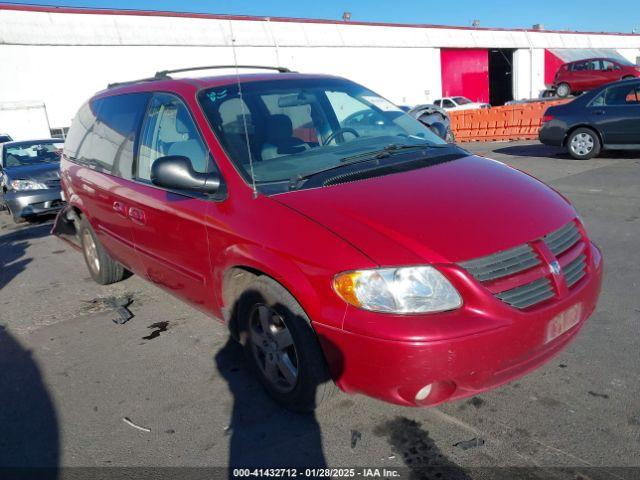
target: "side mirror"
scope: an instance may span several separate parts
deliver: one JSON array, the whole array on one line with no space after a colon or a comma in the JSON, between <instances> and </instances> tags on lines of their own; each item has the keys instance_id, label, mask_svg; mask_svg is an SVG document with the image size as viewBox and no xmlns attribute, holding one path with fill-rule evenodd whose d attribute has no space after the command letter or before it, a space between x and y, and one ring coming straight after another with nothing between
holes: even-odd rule
<instances>
[{"instance_id":1,"label":"side mirror","mask_svg":"<svg viewBox=\"0 0 640 480\"><path fill-rule=\"evenodd\" d=\"M221 180L219 176L215 174L196 172L193 168L191 162L187 157L181 156L165 156L155 160L151 169L151 182L155 185L165 188L171 189L197 191L207 194L213 194L217 193L221 185Z\"/></svg>"}]
</instances>

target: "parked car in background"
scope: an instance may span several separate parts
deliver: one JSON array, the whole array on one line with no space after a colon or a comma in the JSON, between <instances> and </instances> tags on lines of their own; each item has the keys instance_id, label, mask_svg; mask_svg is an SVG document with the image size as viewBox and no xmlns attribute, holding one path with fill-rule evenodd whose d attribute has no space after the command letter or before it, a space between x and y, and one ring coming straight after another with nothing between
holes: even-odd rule
<instances>
[{"instance_id":1,"label":"parked car in background","mask_svg":"<svg viewBox=\"0 0 640 480\"><path fill-rule=\"evenodd\" d=\"M419 105L407 111L408 114L415 118L428 127L437 135L448 143L455 143L455 136L451 128L451 122L449 117L445 110L433 104L422 104L424 105Z\"/></svg>"},{"instance_id":2,"label":"parked car in background","mask_svg":"<svg viewBox=\"0 0 640 480\"><path fill-rule=\"evenodd\" d=\"M21 223L34 216L57 212L63 206L60 187L60 157L62 152L63 144L59 139L44 139L46 140L14 141L0 144L0 207L10 213L16 223Z\"/></svg>"},{"instance_id":3,"label":"parked car in background","mask_svg":"<svg viewBox=\"0 0 640 480\"><path fill-rule=\"evenodd\" d=\"M640 77L640 67L628 61L620 59L602 58L592 58L563 64L556 73L553 83L553 86L558 96L563 98L573 94L578 94L585 91L588 91L606 84L624 79Z\"/></svg>"},{"instance_id":4,"label":"parked car in background","mask_svg":"<svg viewBox=\"0 0 640 480\"><path fill-rule=\"evenodd\" d=\"M346 392L365 394L405 406L428 406L473 395L521 376L545 363L572 340L596 306L602 278L602 259L569 201L532 177L506 165L474 155L437 137L431 130L364 86L333 76L297 74L278 68L281 73L173 79L171 71L159 73L153 79L120 84L97 94L80 108L66 139L61 168L68 206L58 215L54 231L80 244L91 276L101 285L119 281L131 270L224 322L243 346L252 369L271 396L287 408L312 411L333 389L333 381Z\"/></svg>"},{"instance_id":5,"label":"parked car in background","mask_svg":"<svg viewBox=\"0 0 640 480\"><path fill-rule=\"evenodd\" d=\"M640 149L640 79L633 79L613 83L584 94L568 103L548 108L543 117L543 123L538 137L543 144L566 147L575 159L587 159L597 156L602 150L621 149Z\"/></svg>"},{"instance_id":6,"label":"parked car in background","mask_svg":"<svg viewBox=\"0 0 640 480\"><path fill-rule=\"evenodd\" d=\"M8 142L13 140L11 136L7 134L0 133L0 143L3 143Z\"/></svg>"},{"instance_id":7,"label":"parked car in background","mask_svg":"<svg viewBox=\"0 0 640 480\"><path fill-rule=\"evenodd\" d=\"M487 103L475 102L465 97L461 96L456 96L452 97L448 97L440 99L434 101L434 105L446 111L468 110L484 108L490 108L490 105Z\"/></svg>"}]
</instances>

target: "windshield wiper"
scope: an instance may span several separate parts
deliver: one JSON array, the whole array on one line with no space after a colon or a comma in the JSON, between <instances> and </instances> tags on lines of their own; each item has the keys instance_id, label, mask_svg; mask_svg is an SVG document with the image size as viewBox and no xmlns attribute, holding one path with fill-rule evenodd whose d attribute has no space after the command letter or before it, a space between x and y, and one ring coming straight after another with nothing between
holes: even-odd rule
<instances>
[{"instance_id":1,"label":"windshield wiper","mask_svg":"<svg viewBox=\"0 0 640 480\"><path fill-rule=\"evenodd\" d=\"M322 173L336 169L342 168L348 166L386 158L390 156L395 152L410 150L419 150L437 148L446 148L450 146L449 144L437 145L439 144L415 144L411 145L401 144L390 144L382 149L363 153L345 157L341 159L339 164L334 165L313 171L304 174L300 174L290 179L289 188L291 190L298 189L303 181Z\"/></svg>"},{"instance_id":2,"label":"windshield wiper","mask_svg":"<svg viewBox=\"0 0 640 480\"><path fill-rule=\"evenodd\" d=\"M289 184L289 190L294 190L298 188L304 180L306 180L316 175L329 171L345 167L349 165L355 165L355 164L368 162L372 160L379 160L375 157L368 156L367 158L357 159L358 156L354 156L354 160L334 165L320 169L304 174L299 174L291 178Z\"/></svg>"},{"instance_id":3,"label":"windshield wiper","mask_svg":"<svg viewBox=\"0 0 640 480\"><path fill-rule=\"evenodd\" d=\"M410 150L416 150L436 148L445 148L449 146L448 144L441 145L424 143L426 144L390 144L379 150L367 152L345 157L340 160L344 163L356 158L368 157L377 158L385 158L396 152L400 152Z\"/></svg>"}]
</instances>

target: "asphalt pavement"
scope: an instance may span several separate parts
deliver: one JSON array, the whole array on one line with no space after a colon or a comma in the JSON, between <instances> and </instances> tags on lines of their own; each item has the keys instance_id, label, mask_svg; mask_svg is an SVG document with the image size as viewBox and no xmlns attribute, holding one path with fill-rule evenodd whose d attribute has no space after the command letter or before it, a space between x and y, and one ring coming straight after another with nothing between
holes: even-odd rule
<instances>
[{"instance_id":1,"label":"asphalt pavement","mask_svg":"<svg viewBox=\"0 0 640 480\"><path fill-rule=\"evenodd\" d=\"M255 466L372 467L394 469L411 478L437 478L442 469L424 470L436 464L444 467L444 478L484 478L504 474L506 478L640 478L640 186L640 155L618 153L587 161L575 161L555 149L530 142L467 144L469 151L499 160L540 178L568 197L577 207L594 241L604 250L605 278L600 304L576 340L566 350L536 372L494 391L431 409L402 408L362 396L339 394L313 416L287 412L272 403L249 373L240 353L222 325L136 276L105 288L91 281L81 254L50 234L51 218L16 227L7 215L0 213L0 466L105 467L218 467L213 471L225 476L229 468ZM129 299L133 318L125 324L114 323L114 301Z\"/></svg>"}]
</instances>

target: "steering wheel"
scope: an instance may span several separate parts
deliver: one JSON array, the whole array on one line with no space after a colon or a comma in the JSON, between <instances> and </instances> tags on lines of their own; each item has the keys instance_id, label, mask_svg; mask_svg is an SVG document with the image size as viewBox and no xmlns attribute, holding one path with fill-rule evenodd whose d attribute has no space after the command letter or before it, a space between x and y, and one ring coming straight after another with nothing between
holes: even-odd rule
<instances>
[{"instance_id":1,"label":"steering wheel","mask_svg":"<svg viewBox=\"0 0 640 480\"><path fill-rule=\"evenodd\" d=\"M350 133L354 135L356 137L360 137L359 133L355 130L356 129L345 127L347 128L340 128L329 135L322 143L322 145L327 145L339 135L341 135L345 133Z\"/></svg>"}]
</instances>

